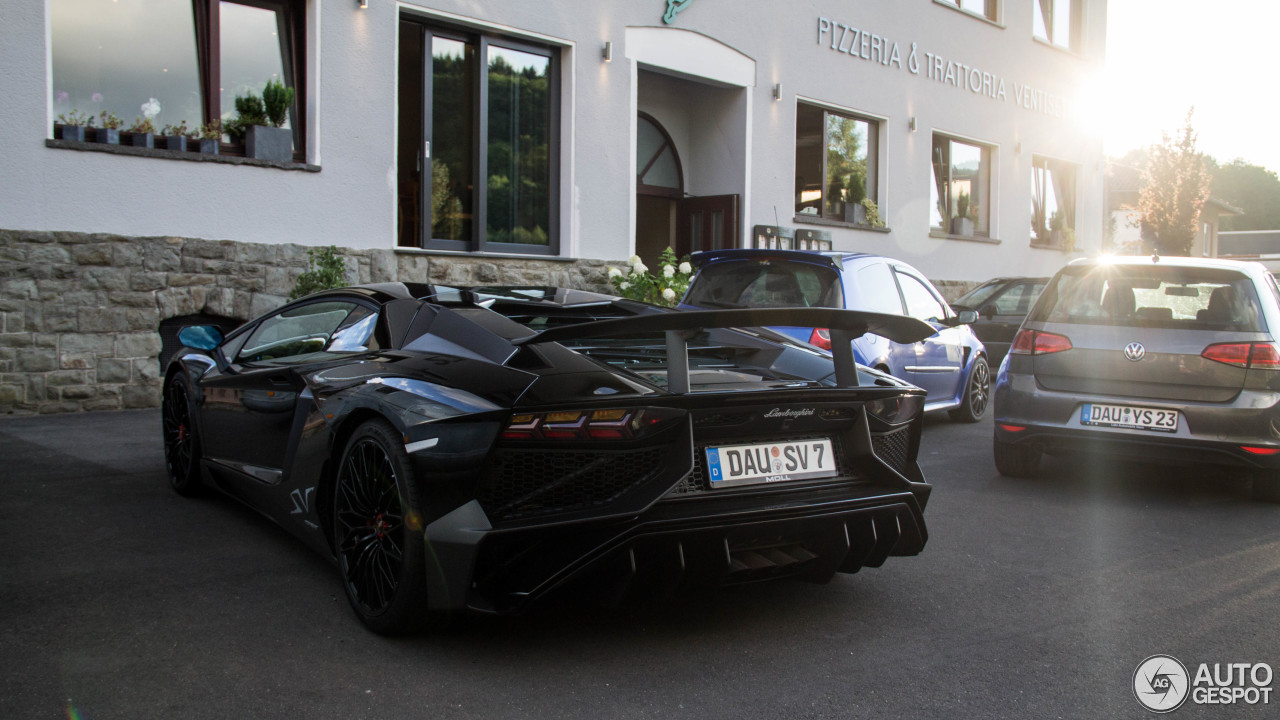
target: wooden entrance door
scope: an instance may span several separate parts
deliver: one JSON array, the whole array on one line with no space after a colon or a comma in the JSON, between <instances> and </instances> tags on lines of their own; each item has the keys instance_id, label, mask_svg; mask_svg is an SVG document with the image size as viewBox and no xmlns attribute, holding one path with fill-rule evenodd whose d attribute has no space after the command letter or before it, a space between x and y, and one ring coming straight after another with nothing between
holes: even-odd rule
<instances>
[{"instance_id":1,"label":"wooden entrance door","mask_svg":"<svg viewBox=\"0 0 1280 720\"><path fill-rule=\"evenodd\" d=\"M735 194L684 198L676 202L676 256L681 257L694 251L736 248L738 244L739 195Z\"/></svg>"}]
</instances>

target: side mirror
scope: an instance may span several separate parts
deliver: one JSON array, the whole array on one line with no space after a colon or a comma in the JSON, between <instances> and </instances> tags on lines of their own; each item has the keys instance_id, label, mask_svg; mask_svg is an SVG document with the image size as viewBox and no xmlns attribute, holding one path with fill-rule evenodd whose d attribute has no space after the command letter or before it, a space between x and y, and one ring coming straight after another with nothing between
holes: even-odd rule
<instances>
[{"instance_id":1,"label":"side mirror","mask_svg":"<svg viewBox=\"0 0 1280 720\"><path fill-rule=\"evenodd\" d=\"M979 309L978 313L981 317L994 318L998 313L997 307L993 304L986 304Z\"/></svg>"},{"instance_id":2,"label":"side mirror","mask_svg":"<svg viewBox=\"0 0 1280 720\"><path fill-rule=\"evenodd\" d=\"M975 311L966 309L959 311L955 317L949 318L943 323L949 327L956 327L960 325L967 325L976 322L979 318L979 314Z\"/></svg>"},{"instance_id":3,"label":"side mirror","mask_svg":"<svg viewBox=\"0 0 1280 720\"><path fill-rule=\"evenodd\" d=\"M214 351L223 341L223 336L221 332L216 326L208 325L197 325L182 328L178 334L178 340L185 346L206 351Z\"/></svg>"}]
</instances>

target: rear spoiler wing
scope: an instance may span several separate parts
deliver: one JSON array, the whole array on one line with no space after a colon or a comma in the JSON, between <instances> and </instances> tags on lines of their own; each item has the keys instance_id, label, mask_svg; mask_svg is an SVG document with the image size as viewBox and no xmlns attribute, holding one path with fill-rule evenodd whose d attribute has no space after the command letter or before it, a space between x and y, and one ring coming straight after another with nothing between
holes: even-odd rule
<instances>
[{"instance_id":1,"label":"rear spoiler wing","mask_svg":"<svg viewBox=\"0 0 1280 720\"><path fill-rule=\"evenodd\" d=\"M852 340L867 333L880 335L898 343L913 343L934 335L937 331L927 323L907 316L826 308L749 308L677 312L664 312L627 318L611 319L547 329L535 335L511 340L517 346L591 338L661 332L665 333L669 363L668 372L668 389L678 394L690 391L687 347L688 333L709 328L729 328L783 326L828 328L831 335L836 384L842 387L858 386L858 377L851 344Z\"/></svg>"}]
</instances>

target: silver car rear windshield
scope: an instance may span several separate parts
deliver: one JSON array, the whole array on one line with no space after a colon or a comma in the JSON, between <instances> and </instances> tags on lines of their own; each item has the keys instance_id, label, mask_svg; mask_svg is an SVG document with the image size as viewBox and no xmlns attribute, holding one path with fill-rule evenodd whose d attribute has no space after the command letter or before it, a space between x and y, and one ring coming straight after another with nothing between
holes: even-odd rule
<instances>
[{"instance_id":1,"label":"silver car rear windshield","mask_svg":"<svg viewBox=\"0 0 1280 720\"><path fill-rule=\"evenodd\" d=\"M1255 332L1263 330L1258 298L1252 281L1241 273L1226 269L1161 266L1096 265L1066 268L1050 282L1028 319L1033 321L1139 327L1157 327Z\"/></svg>"},{"instance_id":2,"label":"silver car rear windshield","mask_svg":"<svg viewBox=\"0 0 1280 720\"><path fill-rule=\"evenodd\" d=\"M700 270L684 302L690 305L707 308L790 307L821 307L842 308L843 301L838 274L830 268L814 264L780 261L770 259L712 263Z\"/></svg>"}]
</instances>

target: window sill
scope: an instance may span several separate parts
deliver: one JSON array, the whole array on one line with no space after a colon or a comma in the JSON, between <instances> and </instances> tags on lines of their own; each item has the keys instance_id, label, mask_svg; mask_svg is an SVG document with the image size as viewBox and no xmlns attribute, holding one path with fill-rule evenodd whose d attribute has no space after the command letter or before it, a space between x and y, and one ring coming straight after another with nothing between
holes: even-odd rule
<instances>
[{"instance_id":1,"label":"window sill","mask_svg":"<svg viewBox=\"0 0 1280 720\"><path fill-rule=\"evenodd\" d=\"M103 153L117 155L197 162L204 162L272 168L283 170L309 172L321 172L321 166L304 163L292 162L277 162L260 160L238 156L214 154L207 154L191 151L182 151L92 142L80 142L68 140L46 139L44 144L50 148Z\"/></svg>"},{"instance_id":2,"label":"window sill","mask_svg":"<svg viewBox=\"0 0 1280 720\"><path fill-rule=\"evenodd\" d=\"M868 225L834 220L814 215L795 215L793 221L799 224L805 224L873 232L887 234L891 232L891 229L887 227L876 227Z\"/></svg>"},{"instance_id":3,"label":"window sill","mask_svg":"<svg viewBox=\"0 0 1280 720\"><path fill-rule=\"evenodd\" d=\"M1061 245L1049 243L1038 243L1033 241L1028 244L1033 249L1056 251L1061 252L1064 254L1069 254L1075 250L1068 250Z\"/></svg>"},{"instance_id":4,"label":"window sill","mask_svg":"<svg viewBox=\"0 0 1280 720\"><path fill-rule=\"evenodd\" d=\"M986 16L960 7L954 3L943 0L934 0L935 4L941 5L949 9L984 22L1000 29L1007 29L1004 24Z\"/></svg>"},{"instance_id":5,"label":"window sill","mask_svg":"<svg viewBox=\"0 0 1280 720\"><path fill-rule=\"evenodd\" d=\"M1065 48L1055 44L1044 38L1033 35L1033 40L1043 46L1081 60L1085 59L1084 54L1080 51L1069 48Z\"/></svg>"},{"instance_id":6,"label":"window sill","mask_svg":"<svg viewBox=\"0 0 1280 720\"><path fill-rule=\"evenodd\" d=\"M955 240L997 245L1001 244L1000 239L980 236L974 236L958 235L942 232L941 230L931 229L929 234L929 238L949 240Z\"/></svg>"},{"instance_id":7,"label":"window sill","mask_svg":"<svg viewBox=\"0 0 1280 720\"><path fill-rule=\"evenodd\" d=\"M559 255L510 253L485 251L478 251L431 249L402 246L398 246L393 249L396 254L439 256L447 257L470 258L503 259L538 260L567 263L577 262L575 258L565 257Z\"/></svg>"}]
</instances>

